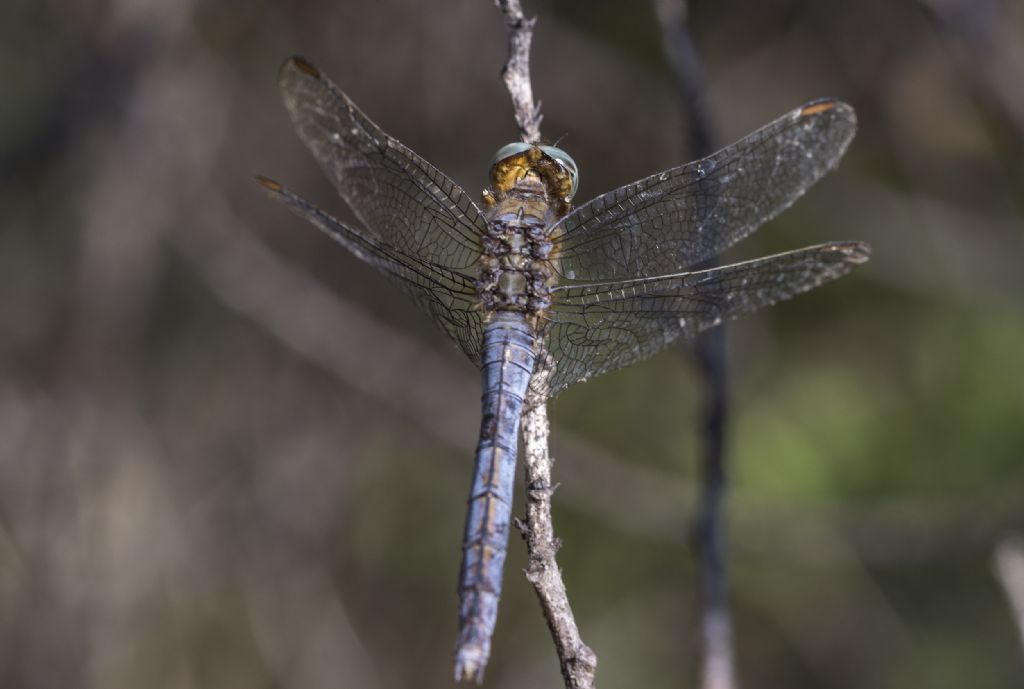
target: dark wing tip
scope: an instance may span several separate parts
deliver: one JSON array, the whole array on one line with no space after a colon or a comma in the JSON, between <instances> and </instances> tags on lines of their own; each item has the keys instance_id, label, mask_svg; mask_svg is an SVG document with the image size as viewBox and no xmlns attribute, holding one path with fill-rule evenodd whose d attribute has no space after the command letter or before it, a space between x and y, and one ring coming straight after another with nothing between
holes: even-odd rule
<instances>
[{"instance_id":1,"label":"dark wing tip","mask_svg":"<svg viewBox=\"0 0 1024 689\"><path fill-rule=\"evenodd\" d=\"M317 79L321 78L321 71L310 62L301 56L298 55L287 58L281 66L281 72L282 76L287 72L291 70L297 70L312 78Z\"/></svg>"},{"instance_id":2,"label":"dark wing tip","mask_svg":"<svg viewBox=\"0 0 1024 689\"><path fill-rule=\"evenodd\" d=\"M854 265L862 264L867 262L871 255L871 246L865 242L855 241L841 242L833 244L828 247L832 257L838 262Z\"/></svg>"},{"instance_id":3,"label":"dark wing tip","mask_svg":"<svg viewBox=\"0 0 1024 689\"><path fill-rule=\"evenodd\" d=\"M281 193L283 190L283 186L274 180L258 174L255 178L256 182L269 191L276 193Z\"/></svg>"}]
</instances>

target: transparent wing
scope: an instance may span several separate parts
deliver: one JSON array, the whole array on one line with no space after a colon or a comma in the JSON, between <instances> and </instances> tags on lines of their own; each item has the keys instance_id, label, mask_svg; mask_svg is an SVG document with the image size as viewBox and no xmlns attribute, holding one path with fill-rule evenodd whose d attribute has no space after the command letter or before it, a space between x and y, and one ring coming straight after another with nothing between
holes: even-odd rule
<instances>
[{"instance_id":1,"label":"transparent wing","mask_svg":"<svg viewBox=\"0 0 1024 689\"><path fill-rule=\"evenodd\" d=\"M279 80L284 102L300 137L310 150L339 193L365 226L366 232L376 243L393 247L409 256L416 256L432 264L463 271L473 269L481 252L480 239L487 227L478 209L466 193L445 175L381 129L360 111L351 100L312 65L299 57L292 57L282 65Z\"/></svg>"},{"instance_id":2,"label":"transparent wing","mask_svg":"<svg viewBox=\"0 0 1024 689\"><path fill-rule=\"evenodd\" d=\"M575 383L636 363L654 354L681 337L691 336L726 320L791 297L841 276L869 258L869 246L859 242L841 242L821 245L712 269L656 277L560 286L554 289L548 345L556 366L549 383L552 395Z\"/></svg>"},{"instance_id":3,"label":"transparent wing","mask_svg":"<svg viewBox=\"0 0 1024 689\"><path fill-rule=\"evenodd\" d=\"M407 254L398 249L384 245L342 223L296 194L270 179L256 178L273 198L284 203L297 215L304 218L333 238L355 255L390 278L423 309L440 328L455 340L464 353L479 366L483 332L477 292L471 279L461 273Z\"/></svg>"},{"instance_id":4,"label":"transparent wing","mask_svg":"<svg viewBox=\"0 0 1024 689\"><path fill-rule=\"evenodd\" d=\"M725 250L786 208L839 162L856 130L855 112L846 104L833 100L821 100L804 105L711 156L649 177L607 193L583 205L566 217L557 233L556 269L565 279L588 281L636 278L678 273Z\"/></svg>"}]
</instances>

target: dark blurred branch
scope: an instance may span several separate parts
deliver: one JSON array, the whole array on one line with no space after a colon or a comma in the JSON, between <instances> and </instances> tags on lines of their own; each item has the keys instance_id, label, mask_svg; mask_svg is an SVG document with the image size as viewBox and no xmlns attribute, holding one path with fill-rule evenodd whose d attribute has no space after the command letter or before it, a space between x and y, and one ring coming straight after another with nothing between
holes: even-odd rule
<instances>
[{"instance_id":1,"label":"dark blurred branch","mask_svg":"<svg viewBox=\"0 0 1024 689\"><path fill-rule=\"evenodd\" d=\"M547 388L546 381L551 371L550 357L542 350L538 354L534 375L525 405L521 424L524 441L524 458L527 486L527 518L525 524L519 524L526 540L529 562L527 578L534 587L553 638L567 689L585 689L593 686L597 660L593 651L581 640L556 559L558 541L554 534L551 511L552 484L551 477L552 459L549 452L549 425L546 412ZM527 143L540 143L540 105L534 105L529 68L529 52L535 20L524 17L519 0L496 0L496 5L504 15L509 34L509 55L502 74L511 98L521 137Z\"/></svg>"},{"instance_id":2,"label":"dark blurred branch","mask_svg":"<svg viewBox=\"0 0 1024 689\"><path fill-rule=\"evenodd\" d=\"M504 15L509 36L509 55L502 72L502 76L513 103L514 113L522 140L528 143L539 143L542 117L539 103L534 103L529 67L529 55L533 31L536 22L535 18L525 19L519 0L495 0L496 5Z\"/></svg>"},{"instance_id":3,"label":"dark blurred branch","mask_svg":"<svg viewBox=\"0 0 1024 689\"><path fill-rule=\"evenodd\" d=\"M703 474L699 513L694 529L697 548L702 559L701 686L705 689L730 689L736 685L725 559L723 502L726 490L725 433L728 415L727 342L724 326L700 334L695 343L694 353L704 382L704 404L701 433L704 447ZM662 47L674 75L682 105L687 114L689 124L690 156L696 160L712 153L713 136L705 104L705 81L698 51L687 27L687 5L685 0L655 0L655 7L661 31ZM717 259L712 258L696 267L703 269L717 266Z\"/></svg>"},{"instance_id":4,"label":"dark blurred branch","mask_svg":"<svg viewBox=\"0 0 1024 689\"><path fill-rule=\"evenodd\" d=\"M1006 538L997 545L994 556L994 567L996 576L1006 595L1017 625L1023 650L1024 650L1024 541L1019 538Z\"/></svg>"},{"instance_id":5,"label":"dark blurred branch","mask_svg":"<svg viewBox=\"0 0 1024 689\"><path fill-rule=\"evenodd\" d=\"M706 91L704 74L697 48L687 27L688 9L686 0L654 0L656 13L659 23L663 51L674 75L678 92L689 121L690 154L695 159L711 154L714 139L706 105Z\"/></svg>"},{"instance_id":6,"label":"dark blurred branch","mask_svg":"<svg viewBox=\"0 0 1024 689\"><path fill-rule=\"evenodd\" d=\"M725 430L728 400L726 360L726 332L722 327L700 334L695 344L695 355L704 379L705 403L703 415L704 467L699 512L695 526L695 537L703 565L702 579L703 595L701 632L702 642L702 675L701 686L705 689L729 689L736 686L728 594L724 501L726 490Z\"/></svg>"}]
</instances>

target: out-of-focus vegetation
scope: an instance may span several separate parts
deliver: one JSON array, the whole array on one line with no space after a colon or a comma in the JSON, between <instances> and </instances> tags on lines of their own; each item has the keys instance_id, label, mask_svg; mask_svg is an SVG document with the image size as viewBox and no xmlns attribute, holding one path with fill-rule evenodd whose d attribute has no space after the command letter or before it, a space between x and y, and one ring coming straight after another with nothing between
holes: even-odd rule
<instances>
[{"instance_id":1,"label":"out-of-focus vegetation","mask_svg":"<svg viewBox=\"0 0 1024 689\"><path fill-rule=\"evenodd\" d=\"M0 687L20 688L449 687L456 615L455 579L479 403L477 374L405 299L371 271L257 192L252 174L270 173L344 217L346 211L290 128L275 86L277 64L294 51L312 58L382 126L470 189L481 189L492 152L515 136L511 110L498 74L505 52L504 26L490 2L38 2L6 1L0 13ZM1019 2L945 0L772 2L692 2L692 30L708 64L710 109L722 140L732 140L812 97L840 95L860 113L860 131L840 169L729 257L749 257L833 239L863 239L874 246L873 262L844 280L731 326L732 394L730 548L739 671L745 687L1020 687L1024 681L1021 638L992 567L994 548L1024 526L1024 16ZM683 349L568 391L553 404L560 558L585 640L597 650L601 686L658 688L694 685L697 585L688 536L696 479L697 378ZM534 90L544 105L544 133L572 153L582 170L581 200L685 159L685 130L648 3L594 1L526 4L539 18L533 58ZM513 538L489 687L558 686L557 665Z\"/></svg>"}]
</instances>

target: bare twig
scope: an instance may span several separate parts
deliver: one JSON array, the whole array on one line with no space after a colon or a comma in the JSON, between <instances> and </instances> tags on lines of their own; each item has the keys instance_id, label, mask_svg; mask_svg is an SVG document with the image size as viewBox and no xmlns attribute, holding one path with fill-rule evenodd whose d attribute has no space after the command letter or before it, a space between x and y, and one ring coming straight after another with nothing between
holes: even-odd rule
<instances>
[{"instance_id":1,"label":"bare twig","mask_svg":"<svg viewBox=\"0 0 1024 689\"><path fill-rule=\"evenodd\" d=\"M540 126L542 119L540 111L540 103L534 103L529 67L529 54L536 18L525 19L519 0L495 0L496 5L504 15L509 35L509 55L502 72L502 76L513 103L514 113L522 140L528 143L540 143Z\"/></svg>"},{"instance_id":2,"label":"bare twig","mask_svg":"<svg viewBox=\"0 0 1024 689\"><path fill-rule=\"evenodd\" d=\"M556 559L558 541L554 534L551 511L552 484L551 477L552 460L548 447L549 427L546 410L547 394L547 380L552 370L550 356L543 350L538 353L534 376L525 404L521 425L523 435L527 485L527 518L525 524L519 524L526 540L529 561L526 576L534 587L553 638L567 689L586 689L594 686L597 659L593 651L581 640ZM496 5L504 15L509 35L509 56L501 74L510 95L521 138L528 143L540 143L540 104L534 104L529 67L529 53L535 19L525 19L519 0L496 0Z\"/></svg>"},{"instance_id":3,"label":"bare twig","mask_svg":"<svg viewBox=\"0 0 1024 689\"><path fill-rule=\"evenodd\" d=\"M1023 651L1024 649L1024 541L1019 538L1007 538L998 544L994 556L994 566L996 577L1003 588L1013 613L1018 628Z\"/></svg>"},{"instance_id":4,"label":"bare twig","mask_svg":"<svg viewBox=\"0 0 1024 689\"><path fill-rule=\"evenodd\" d=\"M705 404L703 414L704 467L700 509L694 535L703 566L703 584L701 634L701 686L705 689L731 689L736 686L725 562L725 545L723 503L726 489L725 430L728 416L727 347L726 331L721 327L701 334L696 341L694 351L704 382ZM660 26L663 50L674 74L681 102L688 116L691 158L700 158L712 153L713 136L705 103L705 82L698 52L687 26L687 5L685 0L655 0L655 7ZM718 264L713 257L698 267L709 268Z\"/></svg>"},{"instance_id":5,"label":"bare twig","mask_svg":"<svg viewBox=\"0 0 1024 689\"><path fill-rule=\"evenodd\" d=\"M555 556L560 545L554 534L551 511L551 498L555 488L551 482L551 469L553 462L548 449L549 425L546 410L547 393L545 382L552 369L544 353L538 358L543 362L539 367L524 404L522 424L527 485L527 522L520 526L526 539L529 559L526 576L534 587L555 643L566 689L586 689L594 686L597 660L596 654L581 640Z\"/></svg>"}]
</instances>

